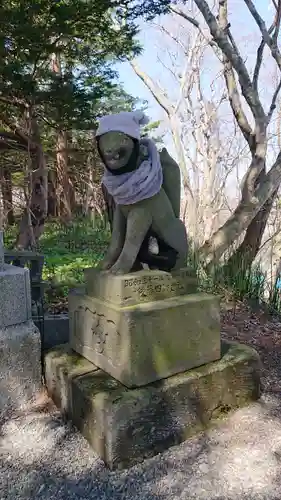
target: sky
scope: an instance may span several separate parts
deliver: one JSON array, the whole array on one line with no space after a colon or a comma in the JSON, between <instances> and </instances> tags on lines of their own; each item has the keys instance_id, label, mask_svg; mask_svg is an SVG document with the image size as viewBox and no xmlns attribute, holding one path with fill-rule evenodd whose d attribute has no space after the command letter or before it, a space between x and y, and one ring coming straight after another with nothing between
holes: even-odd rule
<instances>
[{"instance_id":1,"label":"sky","mask_svg":"<svg viewBox=\"0 0 281 500\"><path fill-rule=\"evenodd\" d=\"M239 47L242 51L243 55L246 59L255 55L259 32L246 8L243 0L229 0L229 17L231 24L231 30L234 35L240 42ZM168 93L172 92L171 82L167 76L167 72L163 72L163 68L157 60L157 51L159 54L159 42L161 46L161 39L158 31L149 24L141 23L141 30L139 38L143 47L143 53L137 60L139 65L148 75L161 81L161 85ZM162 120L161 132L168 131L168 124L164 113L154 99L150 92L142 82L136 75L128 63L122 63L117 66L121 81L126 91L134 96L148 101L148 107L147 111L152 121L157 120ZM270 0L255 0L255 6L268 24L272 18L272 11L270 8ZM174 155L175 153L173 143L169 134L166 134L164 140L165 144ZM166 16L162 16L155 21L160 21L169 22ZM210 85L210 80L206 78L206 86ZM193 0L190 0L191 5Z\"/></svg>"}]
</instances>

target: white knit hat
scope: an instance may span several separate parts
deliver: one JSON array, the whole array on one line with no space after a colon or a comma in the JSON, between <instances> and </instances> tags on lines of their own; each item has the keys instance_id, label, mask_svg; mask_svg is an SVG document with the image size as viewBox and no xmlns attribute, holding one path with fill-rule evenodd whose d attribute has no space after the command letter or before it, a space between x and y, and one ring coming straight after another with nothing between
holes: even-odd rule
<instances>
[{"instance_id":1,"label":"white knit hat","mask_svg":"<svg viewBox=\"0 0 281 500\"><path fill-rule=\"evenodd\" d=\"M114 131L118 132L122 132L135 139L140 139L140 125L145 125L149 122L148 118L142 111L138 110L133 112L121 112L117 114L106 115L99 119L99 126L95 136L100 136L108 132Z\"/></svg>"}]
</instances>

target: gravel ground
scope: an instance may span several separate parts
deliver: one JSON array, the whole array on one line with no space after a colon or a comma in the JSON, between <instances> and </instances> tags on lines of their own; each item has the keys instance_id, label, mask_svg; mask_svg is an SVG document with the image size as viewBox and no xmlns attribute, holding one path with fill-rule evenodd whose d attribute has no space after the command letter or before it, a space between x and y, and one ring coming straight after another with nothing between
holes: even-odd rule
<instances>
[{"instance_id":1,"label":"gravel ground","mask_svg":"<svg viewBox=\"0 0 281 500\"><path fill-rule=\"evenodd\" d=\"M192 439L127 471L112 473L107 471L100 460L96 458L81 435L69 426L63 424L56 411L48 414L35 413L9 420L2 429L0 482L1 486L0 499L26 500L31 499L81 500L92 499L106 500L119 499L141 500L164 499L251 499L256 500L263 499L272 500L281 498L281 422L279 417L280 409L275 397L263 397L262 401L247 408L238 411L216 429Z\"/></svg>"},{"instance_id":2,"label":"gravel ground","mask_svg":"<svg viewBox=\"0 0 281 500\"><path fill-rule=\"evenodd\" d=\"M264 340L258 343L257 326L260 320L255 318L252 324L255 334L253 343L250 328L243 327L243 320L249 325L249 316L231 318L231 334L227 329L227 319L223 319L224 336L240 338L248 330L248 343L253 344L260 351L265 363L264 384L266 390L260 401L231 415L217 427L161 454L131 469L120 472L109 472L94 454L80 434L70 425L62 421L57 410L52 405L46 406L44 411L31 410L25 414L11 418L1 426L0 467L0 499L21 500L37 499L74 500L107 500L118 499L143 500L206 499L281 500L281 406L279 372L276 367L276 362L281 367L281 349L270 344L269 351L275 353L274 359L269 355ZM280 325L274 326L281 333Z\"/></svg>"}]
</instances>

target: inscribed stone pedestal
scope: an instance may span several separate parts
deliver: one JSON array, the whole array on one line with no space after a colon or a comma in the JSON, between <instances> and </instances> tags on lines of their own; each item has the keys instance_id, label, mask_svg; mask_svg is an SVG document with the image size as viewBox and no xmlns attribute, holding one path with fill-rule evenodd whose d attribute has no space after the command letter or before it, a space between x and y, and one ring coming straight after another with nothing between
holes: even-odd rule
<instances>
[{"instance_id":1,"label":"inscribed stone pedestal","mask_svg":"<svg viewBox=\"0 0 281 500\"><path fill-rule=\"evenodd\" d=\"M56 404L70 409L69 417L90 443L96 452L111 469L122 468L131 466L168 448L185 440L199 431L203 430L215 420L229 411L259 398L260 392L260 363L258 353L249 347L232 343L222 343L222 358L215 362L137 389L128 389L109 375L93 366L91 372L80 356L72 352L65 346L51 350L45 356L47 387L49 391L48 380L52 380L51 385L51 394L56 386ZM68 386L67 391L61 382L63 378ZM65 401L66 394L69 399Z\"/></svg>"},{"instance_id":2,"label":"inscribed stone pedestal","mask_svg":"<svg viewBox=\"0 0 281 500\"><path fill-rule=\"evenodd\" d=\"M154 271L150 270L116 276L100 272L94 268L89 268L85 270L86 290L86 294L112 303L121 306L127 306L179 296L187 294L191 294L197 292L198 281L195 275L188 269L182 269L171 273L160 271Z\"/></svg>"},{"instance_id":3,"label":"inscribed stone pedestal","mask_svg":"<svg viewBox=\"0 0 281 500\"><path fill-rule=\"evenodd\" d=\"M130 277L123 277L100 276L95 289L97 295L101 289L101 298L94 297L73 292L69 296L70 334L70 347L128 387L137 387L216 360L220 358L220 330L219 301L217 297L202 293L184 294L187 286L182 277L178 279L183 287L179 292L173 283L177 296L156 300L160 294L165 295L173 280L167 273L157 272L152 273L152 279L161 285L150 285L149 278L152 271L137 273L131 278L133 284L137 283L138 287L129 286L126 292L126 282ZM127 298L130 302L129 306L123 305ZM111 301L105 300L109 294ZM150 301L146 302L149 295Z\"/></svg>"}]
</instances>

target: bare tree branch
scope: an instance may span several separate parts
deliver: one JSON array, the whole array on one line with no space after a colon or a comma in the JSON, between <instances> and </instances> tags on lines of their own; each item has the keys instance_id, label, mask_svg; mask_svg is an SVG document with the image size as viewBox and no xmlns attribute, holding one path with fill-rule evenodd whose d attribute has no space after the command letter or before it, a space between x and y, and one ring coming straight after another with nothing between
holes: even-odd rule
<instances>
[{"instance_id":1,"label":"bare tree branch","mask_svg":"<svg viewBox=\"0 0 281 500\"><path fill-rule=\"evenodd\" d=\"M253 131L243 110L237 86L234 72L231 64L224 54L222 59L220 59L224 66L224 73L230 104L236 120L250 148L252 147L253 139ZM194 25L195 27L199 29L202 36L206 37L200 27L199 22L193 19L176 6L171 6L170 10ZM227 31L228 23L226 18L224 24L221 18L220 22L222 30L226 30L230 39L233 48L237 55L238 54L238 50L233 38L229 30ZM217 44L213 41L207 40L210 46L217 52ZM220 9L221 13L222 9Z\"/></svg>"},{"instance_id":2,"label":"bare tree branch","mask_svg":"<svg viewBox=\"0 0 281 500\"><path fill-rule=\"evenodd\" d=\"M202 57L202 37L200 33L195 38L193 45L190 49L190 54L185 54L187 55L187 59L181 81L178 100L175 107L175 113L177 113L182 101L185 96L183 95L189 96L193 85L196 71L196 67L200 59L200 51ZM186 83L189 78L189 84Z\"/></svg>"},{"instance_id":3,"label":"bare tree branch","mask_svg":"<svg viewBox=\"0 0 281 500\"><path fill-rule=\"evenodd\" d=\"M165 63L157 53L157 60L165 69L171 75L173 79L176 79L176 75L175 74L168 65L168 64ZM169 57L170 61L172 60L172 56L169 52ZM154 83L155 85L155 82Z\"/></svg>"},{"instance_id":4,"label":"bare tree branch","mask_svg":"<svg viewBox=\"0 0 281 500\"><path fill-rule=\"evenodd\" d=\"M169 120L172 134L183 177L184 188L183 192L185 197L187 210L184 216L188 225L190 233L199 246L209 238L218 225L218 219L222 217L221 211L226 205L225 187L228 175L235 165L228 163L233 151L232 139L222 140L227 132L219 126L219 107L226 98L226 91L220 87L210 85L211 94L204 92L202 66L205 54L209 53L210 37L207 27L201 30L193 22L190 37L190 43L186 43L181 33L177 39L177 33L171 29L167 31L167 27L160 30L169 36L168 43L172 40L177 43L177 49L172 51L180 58L180 67L177 60L172 60L169 69L177 81L177 96L173 87L172 92L172 102L170 102L170 95L160 88L161 86L154 81L133 61L132 67L150 91L167 115ZM245 118L245 135L247 130L250 138L251 129ZM216 43L212 40L212 45L220 55L220 62L222 54ZM233 51L237 50L234 40L232 42ZM214 93L221 93L214 101ZM181 15L181 11L177 8L177 14ZM239 161L237 157L233 163Z\"/></svg>"},{"instance_id":5,"label":"bare tree branch","mask_svg":"<svg viewBox=\"0 0 281 500\"><path fill-rule=\"evenodd\" d=\"M270 36L270 34L267 29L264 21L258 12L252 1L253 0L244 0L244 1L260 30L263 37L264 42L267 44L270 49L272 56L276 62L281 71L281 54L277 45L276 42L280 25L280 19L276 28L277 34L274 38Z\"/></svg>"},{"instance_id":6,"label":"bare tree branch","mask_svg":"<svg viewBox=\"0 0 281 500\"><path fill-rule=\"evenodd\" d=\"M257 55L256 62L253 75L253 86L256 92L257 90L258 92L258 80L261 66L262 62L263 54L265 46L265 44L264 40L262 40L257 50Z\"/></svg>"},{"instance_id":7,"label":"bare tree branch","mask_svg":"<svg viewBox=\"0 0 281 500\"><path fill-rule=\"evenodd\" d=\"M275 1L274 4L276 9L276 13L275 24L276 28L272 37L273 41L274 44L277 45L277 40L280 29L281 13L281 0L278 0L278 5L276 5Z\"/></svg>"},{"instance_id":8,"label":"bare tree branch","mask_svg":"<svg viewBox=\"0 0 281 500\"><path fill-rule=\"evenodd\" d=\"M257 89L257 82L262 61L262 57L265 45L267 44L271 51L271 53L277 64L281 71L281 54L277 46L277 40L280 29L281 11L281 0L278 0L278 5L274 1L274 5L276 9L276 14L275 19L268 31L265 24L265 23L261 17L253 4L252 0L244 0L244 1L257 24L261 32L263 39L258 49L257 60L254 72L253 82ZM281 88L281 79L274 93L267 117L267 123L269 123L276 108L276 102L279 92ZM274 31L272 37L269 35Z\"/></svg>"},{"instance_id":9,"label":"bare tree branch","mask_svg":"<svg viewBox=\"0 0 281 500\"><path fill-rule=\"evenodd\" d=\"M266 45L264 39L262 39L257 51L257 55L256 62L253 75L253 85L256 91L258 90L258 80L261 66L262 62L265 45ZM275 36L275 34L278 34L280 26L280 18L278 21L278 13L274 21L270 27L268 31L270 35L276 27L275 32L273 36Z\"/></svg>"},{"instance_id":10,"label":"bare tree branch","mask_svg":"<svg viewBox=\"0 0 281 500\"><path fill-rule=\"evenodd\" d=\"M256 120L265 120L265 113L259 97L252 84L249 74L242 58L229 41L227 33L220 27L215 17L212 13L206 1L204 0L194 0L198 8L202 14L206 22L215 41L229 61L237 73L242 93L252 112Z\"/></svg>"},{"instance_id":11,"label":"bare tree branch","mask_svg":"<svg viewBox=\"0 0 281 500\"><path fill-rule=\"evenodd\" d=\"M164 26L157 24L153 23L154 26L159 30L169 37L181 47L184 52L186 52L186 48L182 42L183 41L178 40L176 36L175 36Z\"/></svg>"},{"instance_id":12,"label":"bare tree branch","mask_svg":"<svg viewBox=\"0 0 281 500\"><path fill-rule=\"evenodd\" d=\"M184 19L190 23L199 30L199 31L208 44L213 50L215 54L220 61L221 63L221 57L217 45L211 37L207 37L200 25L199 22L190 16L187 15L183 10L179 8L175 5L171 5L170 7L170 11L175 14Z\"/></svg>"},{"instance_id":13,"label":"bare tree branch","mask_svg":"<svg viewBox=\"0 0 281 500\"><path fill-rule=\"evenodd\" d=\"M178 153L180 166L183 178L183 183L185 188L189 193L191 198L193 199L193 192L192 192L190 180L186 166L185 157L182 143L179 131L178 125L178 121L175 115L175 110L173 105L172 105L162 89L143 71L139 67L135 61L131 61L130 64L137 76L142 80L145 85L150 91L158 103L165 112L170 120L172 133L175 145Z\"/></svg>"},{"instance_id":14,"label":"bare tree branch","mask_svg":"<svg viewBox=\"0 0 281 500\"><path fill-rule=\"evenodd\" d=\"M170 11L178 15L186 20L198 29L201 29L198 21L192 17L187 15L185 12L180 9L175 5L170 5Z\"/></svg>"},{"instance_id":15,"label":"bare tree branch","mask_svg":"<svg viewBox=\"0 0 281 500\"><path fill-rule=\"evenodd\" d=\"M229 101L235 118L243 135L249 146L251 150L253 146L254 137L254 133L251 127L243 110L238 89L237 90L237 86L234 72L231 65L229 61L225 61L224 73L226 85L228 92Z\"/></svg>"},{"instance_id":16,"label":"bare tree branch","mask_svg":"<svg viewBox=\"0 0 281 500\"><path fill-rule=\"evenodd\" d=\"M155 99L163 110L164 110L169 117L170 117L173 112L173 107L162 89L144 72L141 69L134 60L129 63L136 74L150 91Z\"/></svg>"},{"instance_id":17,"label":"bare tree branch","mask_svg":"<svg viewBox=\"0 0 281 500\"><path fill-rule=\"evenodd\" d=\"M278 96L279 93L281 89L281 77L279 81L279 82L275 91L273 95L272 101L271 103L267 117L267 119L268 123L269 123L276 108L276 103Z\"/></svg>"},{"instance_id":18,"label":"bare tree branch","mask_svg":"<svg viewBox=\"0 0 281 500\"><path fill-rule=\"evenodd\" d=\"M225 11L226 13L226 20L227 22L224 28L223 28L227 34L233 48L234 48L235 52L235 53L239 55L239 50L234 38L231 33L230 29L230 25L227 20L227 1L226 0L222 2L220 2L220 4L219 13L221 10L222 5L223 7L223 11Z\"/></svg>"},{"instance_id":19,"label":"bare tree branch","mask_svg":"<svg viewBox=\"0 0 281 500\"><path fill-rule=\"evenodd\" d=\"M228 59L224 53L223 55L224 75L230 104L235 118L240 129L251 150L253 146L254 133L247 119L246 115L243 110L238 89L237 87L235 75L231 63ZM228 28L227 5L226 0L221 0L219 8L219 16L218 16L220 28L226 32L230 35L230 32ZM231 38L232 45L235 47L236 53L238 50L235 43L232 37Z\"/></svg>"}]
</instances>

